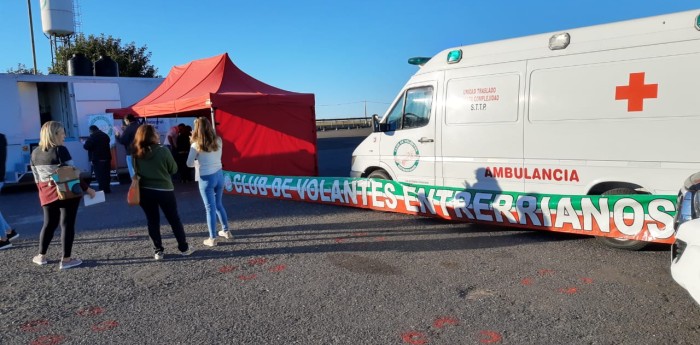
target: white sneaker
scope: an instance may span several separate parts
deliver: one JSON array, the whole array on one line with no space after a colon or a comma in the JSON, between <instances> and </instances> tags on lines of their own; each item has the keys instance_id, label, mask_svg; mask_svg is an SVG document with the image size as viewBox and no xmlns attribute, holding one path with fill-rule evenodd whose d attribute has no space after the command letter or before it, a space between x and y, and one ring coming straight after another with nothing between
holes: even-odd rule
<instances>
[{"instance_id":1,"label":"white sneaker","mask_svg":"<svg viewBox=\"0 0 700 345\"><path fill-rule=\"evenodd\" d=\"M38 265L46 265L47 263L47 261L44 255L39 254L35 256L34 256L32 260L32 262L33 262Z\"/></svg>"},{"instance_id":2,"label":"white sneaker","mask_svg":"<svg viewBox=\"0 0 700 345\"><path fill-rule=\"evenodd\" d=\"M59 267L59 269L64 270L62 269L67 269L78 266L82 264L82 260L81 260L77 258L72 258L68 261L65 261L61 260Z\"/></svg>"},{"instance_id":3,"label":"white sneaker","mask_svg":"<svg viewBox=\"0 0 700 345\"><path fill-rule=\"evenodd\" d=\"M164 258L164 253L161 251L159 251L154 254L154 259L157 260L163 260Z\"/></svg>"},{"instance_id":4,"label":"white sneaker","mask_svg":"<svg viewBox=\"0 0 700 345\"><path fill-rule=\"evenodd\" d=\"M195 250L190 246L189 245L188 250L184 251L183 250L180 254L183 256L189 256L193 254Z\"/></svg>"},{"instance_id":5,"label":"white sneaker","mask_svg":"<svg viewBox=\"0 0 700 345\"><path fill-rule=\"evenodd\" d=\"M206 246L212 247L216 246L216 239L212 238L208 238L203 241L203 244Z\"/></svg>"},{"instance_id":6,"label":"white sneaker","mask_svg":"<svg viewBox=\"0 0 700 345\"><path fill-rule=\"evenodd\" d=\"M230 232L231 231L227 231L221 230L222 231L218 231L218 236L223 237L227 239L232 239L233 237Z\"/></svg>"}]
</instances>

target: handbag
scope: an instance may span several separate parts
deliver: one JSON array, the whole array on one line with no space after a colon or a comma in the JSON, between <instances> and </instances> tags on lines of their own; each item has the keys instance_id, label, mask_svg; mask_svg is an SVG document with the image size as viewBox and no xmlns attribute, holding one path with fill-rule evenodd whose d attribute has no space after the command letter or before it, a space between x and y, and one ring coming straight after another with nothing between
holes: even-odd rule
<instances>
[{"instance_id":1,"label":"handbag","mask_svg":"<svg viewBox=\"0 0 700 345\"><path fill-rule=\"evenodd\" d=\"M50 175L60 200L79 198L83 196L83 192L80 183L80 170L73 166L60 166Z\"/></svg>"},{"instance_id":2,"label":"handbag","mask_svg":"<svg viewBox=\"0 0 700 345\"><path fill-rule=\"evenodd\" d=\"M139 205L140 201L140 197L139 182L140 177L138 176L135 158L132 155L132 166L133 164L135 174L132 177L132 181L127 194L127 202L129 206Z\"/></svg>"}]
</instances>

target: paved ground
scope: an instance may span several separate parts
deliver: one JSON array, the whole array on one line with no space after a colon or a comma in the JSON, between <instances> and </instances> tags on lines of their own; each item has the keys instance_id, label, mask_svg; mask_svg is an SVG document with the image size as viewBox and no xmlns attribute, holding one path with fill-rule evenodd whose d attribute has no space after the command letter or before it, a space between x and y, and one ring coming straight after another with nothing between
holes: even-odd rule
<instances>
[{"instance_id":1,"label":"paved ground","mask_svg":"<svg viewBox=\"0 0 700 345\"><path fill-rule=\"evenodd\" d=\"M80 209L75 254L85 260L83 267L59 272L60 244L56 238L49 251L50 264L39 268L29 260L37 251L37 234L41 221L39 202L34 191L17 191L0 196L0 208L23 235L14 248L0 252L5 277L0 284L0 344L524 344L697 344L700 339L700 308L669 278L667 248L662 246L635 253L604 248L591 238L439 221L396 214L281 200L228 196L224 200L237 238L212 249L200 245L206 235L203 208L194 184L176 185L188 237L198 251L191 257L180 257L166 225L166 260L154 262L140 209L125 206L126 185L118 186L105 204ZM350 137L319 140L320 174L327 176L349 169L349 155L359 139Z\"/></svg>"}]
</instances>

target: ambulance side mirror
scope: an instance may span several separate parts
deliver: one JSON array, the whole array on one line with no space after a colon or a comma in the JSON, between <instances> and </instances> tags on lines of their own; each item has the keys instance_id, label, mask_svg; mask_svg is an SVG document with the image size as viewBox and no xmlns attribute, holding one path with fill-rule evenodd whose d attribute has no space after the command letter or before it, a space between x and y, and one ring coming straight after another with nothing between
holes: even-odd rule
<instances>
[{"instance_id":1,"label":"ambulance side mirror","mask_svg":"<svg viewBox=\"0 0 700 345\"><path fill-rule=\"evenodd\" d=\"M386 124L384 124L380 123L380 119L378 115L377 114L373 114L372 116L373 132L382 132L386 131Z\"/></svg>"}]
</instances>

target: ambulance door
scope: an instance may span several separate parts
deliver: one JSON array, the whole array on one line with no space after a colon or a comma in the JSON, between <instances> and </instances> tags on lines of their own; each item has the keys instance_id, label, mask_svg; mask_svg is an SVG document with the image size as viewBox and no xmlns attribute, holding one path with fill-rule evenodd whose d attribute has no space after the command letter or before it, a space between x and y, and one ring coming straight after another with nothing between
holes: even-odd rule
<instances>
[{"instance_id":1,"label":"ambulance door","mask_svg":"<svg viewBox=\"0 0 700 345\"><path fill-rule=\"evenodd\" d=\"M410 83L399 96L383 122L383 133L380 144L380 160L384 168L399 181L412 183L434 185L436 162L435 156L436 142L436 103L438 91L438 81L433 79L419 82ZM429 75L434 78L442 72Z\"/></svg>"},{"instance_id":2,"label":"ambulance door","mask_svg":"<svg viewBox=\"0 0 700 345\"><path fill-rule=\"evenodd\" d=\"M442 184L459 188L498 191L522 191L524 187L523 154L523 112L525 61L454 69L445 72L445 105L441 144L442 160Z\"/></svg>"}]
</instances>

